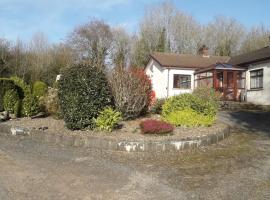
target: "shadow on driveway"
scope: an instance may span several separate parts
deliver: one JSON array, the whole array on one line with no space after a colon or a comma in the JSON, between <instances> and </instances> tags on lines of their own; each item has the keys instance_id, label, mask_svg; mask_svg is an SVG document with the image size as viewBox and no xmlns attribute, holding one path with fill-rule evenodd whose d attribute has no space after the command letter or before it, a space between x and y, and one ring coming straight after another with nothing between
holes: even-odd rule
<instances>
[{"instance_id":1,"label":"shadow on driveway","mask_svg":"<svg viewBox=\"0 0 270 200\"><path fill-rule=\"evenodd\" d=\"M249 131L250 132L259 133L263 133L270 137L270 112L258 111L240 111L230 112L222 111L224 112L220 112L218 116L219 120L220 120L234 127L244 129Z\"/></svg>"}]
</instances>

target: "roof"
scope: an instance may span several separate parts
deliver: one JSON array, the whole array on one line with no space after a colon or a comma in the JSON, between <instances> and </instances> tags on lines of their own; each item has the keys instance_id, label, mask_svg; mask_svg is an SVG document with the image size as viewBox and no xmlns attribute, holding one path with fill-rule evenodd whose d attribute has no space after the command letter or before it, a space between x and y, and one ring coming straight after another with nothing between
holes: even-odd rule
<instances>
[{"instance_id":1,"label":"roof","mask_svg":"<svg viewBox=\"0 0 270 200\"><path fill-rule=\"evenodd\" d=\"M230 64L226 63L218 63L214 64L206 68L198 69L196 70L195 74L199 74L200 73L209 71L214 69L221 70L227 70L238 71L242 71L246 69L242 68L241 68L235 65Z\"/></svg>"},{"instance_id":2,"label":"roof","mask_svg":"<svg viewBox=\"0 0 270 200\"><path fill-rule=\"evenodd\" d=\"M229 63L236 65L242 65L249 64L270 59L270 46L268 46L261 49L253 51L248 53L233 57L230 59Z\"/></svg>"},{"instance_id":3,"label":"roof","mask_svg":"<svg viewBox=\"0 0 270 200\"><path fill-rule=\"evenodd\" d=\"M170 67L189 68L197 68L195 69L201 68L210 67L209 66L219 62L224 63L228 62L230 58L231 57L223 56L207 56L186 54L166 53L154 52L156 53L151 54L151 58L158 62L161 66L166 67Z\"/></svg>"}]
</instances>

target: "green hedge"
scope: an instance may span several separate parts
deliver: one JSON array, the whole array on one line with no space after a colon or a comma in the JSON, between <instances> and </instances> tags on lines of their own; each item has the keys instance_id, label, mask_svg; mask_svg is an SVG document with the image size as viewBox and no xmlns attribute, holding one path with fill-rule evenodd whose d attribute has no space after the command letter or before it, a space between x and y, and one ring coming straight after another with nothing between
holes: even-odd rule
<instances>
[{"instance_id":1,"label":"green hedge","mask_svg":"<svg viewBox=\"0 0 270 200\"><path fill-rule=\"evenodd\" d=\"M10 78L0 78L0 111L3 111L4 107L4 97L5 97L5 101L6 109L10 110L10 111L15 113L16 116L20 116L22 113L24 117L25 116L32 116L38 113L39 111L38 99L33 95L31 91L31 87L27 84L21 79L17 77L12 77ZM18 98L15 103L12 96L11 98L11 94L7 94L6 98L5 95L8 91L14 91L18 94ZM11 109L12 104L13 108Z\"/></svg>"},{"instance_id":2,"label":"green hedge","mask_svg":"<svg viewBox=\"0 0 270 200\"><path fill-rule=\"evenodd\" d=\"M15 89L15 86L13 81L7 78L0 78L0 111L3 111L4 109L4 96L6 92L6 91L10 90Z\"/></svg>"},{"instance_id":3,"label":"green hedge","mask_svg":"<svg viewBox=\"0 0 270 200\"><path fill-rule=\"evenodd\" d=\"M24 93L22 88L14 82L14 80L7 78L0 78L0 111L3 111L4 109L4 97L6 92L10 90L15 90L19 96L19 99L23 99L24 97Z\"/></svg>"},{"instance_id":4,"label":"green hedge","mask_svg":"<svg viewBox=\"0 0 270 200\"><path fill-rule=\"evenodd\" d=\"M179 111L177 111L173 112L166 116L166 121L174 125L175 126L191 127L206 126L211 126L215 120L215 117L210 115L205 115L197 112L190 108L186 108L186 109Z\"/></svg>"},{"instance_id":5,"label":"green hedge","mask_svg":"<svg viewBox=\"0 0 270 200\"><path fill-rule=\"evenodd\" d=\"M164 120L171 123L176 126L210 126L215 120L218 108L217 99L213 98L214 93L210 93L202 96L202 91L198 92L194 94L183 94L171 97L165 103L162 108L162 116Z\"/></svg>"},{"instance_id":6,"label":"green hedge","mask_svg":"<svg viewBox=\"0 0 270 200\"><path fill-rule=\"evenodd\" d=\"M33 95L39 99L40 97L45 96L45 95L47 92L48 88L47 84L41 81L36 81L33 86Z\"/></svg>"},{"instance_id":7,"label":"green hedge","mask_svg":"<svg viewBox=\"0 0 270 200\"><path fill-rule=\"evenodd\" d=\"M68 128L73 130L78 129L90 128L94 128L94 122L93 118L97 117L100 111L102 111L106 106L110 106L112 103L112 97L110 88L105 74L99 67L91 65L83 64L81 63L67 68L62 71L62 76L59 82L59 96L61 112L67 127Z\"/></svg>"},{"instance_id":8,"label":"green hedge","mask_svg":"<svg viewBox=\"0 0 270 200\"><path fill-rule=\"evenodd\" d=\"M12 90L8 90L5 92L4 99L4 110L8 111L12 113L14 113L15 109L15 107L16 103L20 100L19 97L18 92L14 89L10 89Z\"/></svg>"}]
</instances>

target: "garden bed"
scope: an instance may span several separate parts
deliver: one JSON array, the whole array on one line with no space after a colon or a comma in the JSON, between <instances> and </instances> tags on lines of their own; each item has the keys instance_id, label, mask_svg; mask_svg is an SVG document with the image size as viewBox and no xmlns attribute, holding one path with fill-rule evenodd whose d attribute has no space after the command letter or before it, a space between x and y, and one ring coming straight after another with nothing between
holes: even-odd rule
<instances>
[{"instance_id":1,"label":"garden bed","mask_svg":"<svg viewBox=\"0 0 270 200\"><path fill-rule=\"evenodd\" d=\"M68 135L72 135L95 136L102 137L110 139L123 140L152 140L156 141L161 140L175 140L193 138L206 136L215 132L219 132L225 128L226 128L226 125L220 122L215 123L210 127L185 128L181 127L175 128L174 132L170 134L164 134L158 135L154 134L141 134L139 123L147 119L160 119L159 115L152 115L154 116L141 118L134 120L126 121L121 123L122 127L111 132L92 131L88 130L84 131L72 131L66 128L63 120L58 120L51 117L44 118L38 119L25 118L17 119L13 119L4 123L12 126L25 127L23 128L35 129L37 130L43 127L47 127L46 133L56 133Z\"/></svg>"}]
</instances>

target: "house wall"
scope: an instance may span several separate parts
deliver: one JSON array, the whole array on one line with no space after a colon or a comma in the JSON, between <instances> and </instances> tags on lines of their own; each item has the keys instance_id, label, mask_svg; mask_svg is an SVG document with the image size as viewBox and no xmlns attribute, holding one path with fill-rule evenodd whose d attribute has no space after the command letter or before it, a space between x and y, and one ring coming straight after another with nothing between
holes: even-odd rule
<instances>
[{"instance_id":1,"label":"house wall","mask_svg":"<svg viewBox=\"0 0 270 200\"><path fill-rule=\"evenodd\" d=\"M194 70L186 69L169 69L169 96L172 96L187 93L191 93L193 91L194 87ZM173 88L173 80L174 74L191 75L191 89L181 89Z\"/></svg>"},{"instance_id":2,"label":"house wall","mask_svg":"<svg viewBox=\"0 0 270 200\"><path fill-rule=\"evenodd\" d=\"M157 99L158 98L165 98L176 95L186 93L191 93L194 88L194 70L187 69L187 70L183 69L171 68L170 69L162 67L155 60L151 59L151 61L150 61L145 69L146 74L151 78L153 90L155 91ZM184 89L174 89L173 86L173 78L174 74L192 75L191 76L191 89L186 90Z\"/></svg>"},{"instance_id":3,"label":"house wall","mask_svg":"<svg viewBox=\"0 0 270 200\"><path fill-rule=\"evenodd\" d=\"M247 97L247 102L248 102L261 105L270 105L270 60L269 60L266 62L255 64L249 65L248 70L246 74L246 79ZM263 77L263 89L259 90L250 90L250 71L256 69L263 69L264 76Z\"/></svg>"},{"instance_id":4,"label":"house wall","mask_svg":"<svg viewBox=\"0 0 270 200\"><path fill-rule=\"evenodd\" d=\"M167 69L160 66L157 62L152 59L151 60L145 69L146 74L151 78L153 90L155 91L157 99L158 98L166 98L167 96L167 83L168 71Z\"/></svg>"}]
</instances>

